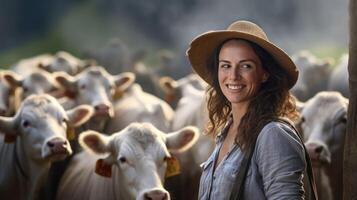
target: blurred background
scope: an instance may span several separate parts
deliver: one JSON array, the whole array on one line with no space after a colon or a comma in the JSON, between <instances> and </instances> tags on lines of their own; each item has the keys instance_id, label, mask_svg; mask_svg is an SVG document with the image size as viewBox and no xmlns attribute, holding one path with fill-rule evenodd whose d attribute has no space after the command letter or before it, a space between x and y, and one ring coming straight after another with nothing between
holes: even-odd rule
<instances>
[{"instance_id":1,"label":"blurred background","mask_svg":"<svg viewBox=\"0 0 357 200\"><path fill-rule=\"evenodd\" d=\"M120 69L136 59L143 59L149 67L154 68L165 64L169 69L167 73L175 77L179 77L192 71L185 56L185 52L191 40L199 34L209 30L224 29L231 23L238 19L252 20L261 26L267 33L270 39L284 49L291 55L303 49L308 49L319 57L330 57L336 60L348 49L348 0L295 0L291 1L281 0L260 1L256 0L224 0L220 1L210 0L81 0L74 1L68 0L57 1L53 0L42 1L36 0L29 1L21 0L1 0L0 13L0 68L8 68L20 59L30 57L44 53L54 53L60 50L65 50L80 58L91 58L100 55L115 60L108 64L106 59L98 63L105 65L115 65Z\"/></svg>"}]
</instances>

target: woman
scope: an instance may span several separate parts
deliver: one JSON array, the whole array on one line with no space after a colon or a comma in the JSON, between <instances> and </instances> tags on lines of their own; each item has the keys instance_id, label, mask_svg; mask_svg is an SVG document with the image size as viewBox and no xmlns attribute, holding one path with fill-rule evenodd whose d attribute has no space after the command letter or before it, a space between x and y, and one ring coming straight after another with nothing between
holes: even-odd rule
<instances>
[{"instance_id":1,"label":"woman","mask_svg":"<svg viewBox=\"0 0 357 200\"><path fill-rule=\"evenodd\" d=\"M206 162L202 164L202 173L199 192L199 199L215 199L219 200L228 199L235 193L239 193L243 199L257 200L262 199L304 199L303 175L306 168L306 163L304 146L293 128L281 118L296 119L298 115L293 98L288 90L297 82L298 72L296 67L288 55L282 50L269 41L263 30L255 24L247 21L238 21L229 26L227 30L206 32L193 40L187 54L194 70L209 84L208 95L208 108L210 122L208 128L208 132L216 135L216 146L213 152ZM238 172L244 171L244 158L248 158L248 169L244 177L243 189L239 192L239 186L234 186Z\"/></svg>"}]
</instances>

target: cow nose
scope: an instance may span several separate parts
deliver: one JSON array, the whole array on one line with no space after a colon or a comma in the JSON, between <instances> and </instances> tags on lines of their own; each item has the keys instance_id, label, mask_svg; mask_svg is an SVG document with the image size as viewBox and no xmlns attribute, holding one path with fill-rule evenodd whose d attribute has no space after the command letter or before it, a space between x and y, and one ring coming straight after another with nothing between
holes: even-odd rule
<instances>
[{"instance_id":1,"label":"cow nose","mask_svg":"<svg viewBox=\"0 0 357 200\"><path fill-rule=\"evenodd\" d=\"M0 108L0 116L4 116L6 113L6 109L2 108Z\"/></svg>"},{"instance_id":2,"label":"cow nose","mask_svg":"<svg viewBox=\"0 0 357 200\"><path fill-rule=\"evenodd\" d=\"M168 197L167 193L161 190L151 190L153 191L146 192L144 195L144 199L147 200L168 200Z\"/></svg>"},{"instance_id":3,"label":"cow nose","mask_svg":"<svg viewBox=\"0 0 357 200\"><path fill-rule=\"evenodd\" d=\"M307 143L306 146L307 151L311 159L315 161L319 161L327 163L330 163L330 155L329 151L325 145L319 143L311 142L312 143Z\"/></svg>"},{"instance_id":4,"label":"cow nose","mask_svg":"<svg viewBox=\"0 0 357 200\"><path fill-rule=\"evenodd\" d=\"M108 112L109 108L109 106L105 104L99 104L94 107L96 112L102 112L100 113L104 112Z\"/></svg>"},{"instance_id":5,"label":"cow nose","mask_svg":"<svg viewBox=\"0 0 357 200\"><path fill-rule=\"evenodd\" d=\"M56 139L53 139L47 142L47 144L50 149L52 153L57 154L64 154L68 152L67 148L68 144L66 140L59 139L55 138Z\"/></svg>"}]
</instances>

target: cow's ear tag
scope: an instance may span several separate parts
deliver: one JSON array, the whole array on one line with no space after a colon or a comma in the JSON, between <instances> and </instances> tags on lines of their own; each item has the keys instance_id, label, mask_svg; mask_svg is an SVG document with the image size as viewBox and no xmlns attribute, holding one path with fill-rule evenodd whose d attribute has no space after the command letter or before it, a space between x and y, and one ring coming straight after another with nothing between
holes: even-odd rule
<instances>
[{"instance_id":1,"label":"cow's ear tag","mask_svg":"<svg viewBox=\"0 0 357 200\"><path fill-rule=\"evenodd\" d=\"M121 98L123 95L124 94L123 91L119 90L121 89L116 89L112 97L113 97L113 100L117 100Z\"/></svg>"},{"instance_id":2,"label":"cow's ear tag","mask_svg":"<svg viewBox=\"0 0 357 200\"><path fill-rule=\"evenodd\" d=\"M4 143L12 143L16 141L16 139L17 135L9 134L5 134L4 141Z\"/></svg>"},{"instance_id":3,"label":"cow's ear tag","mask_svg":"<svg viewBox=\"0 0 357 200\"><path fill-rule=\"evenodd\" d=\"M169 103L172 103L175 99L176 97L174 93L169 93L171 94L166 94L164 98L165 101Z\"/></svg>"},{"instance_id":4,"label":"cow's ear tag","mask_svg":"<svg viewBox=\"0 0 357 200\"><path fill-rule=\"evenodd\" d=\"M167 158L166 163L167 161L167 167L165 175L165 179L166 178L180 174L180 166L179 162L175 157L171 156L172 157Z\"/></svg>"},{"instance_id":5,"label":"cow's ear tag","mask_svg":"<svg viewBox=\"0 0 357 200\"><path fill-rule=\"evenodd\" d=\"M98 159L96 163L95 172L96 173L101 176L109 178L111 178L112 174L111 167L111 165L106 164L103 159Z\"/></svg>"},{"instance_id":6,"label":"cow's ear tag","mask_svg":"<svg viewBox=\"0 0 357 200\"><path fill-rule=\"evenodd\" d=\"M67 137L68 140L72 140L75 139L75 131L74 127L70 126L67 127L67 133L66 131Z\"/></svg>"}]
</instances>

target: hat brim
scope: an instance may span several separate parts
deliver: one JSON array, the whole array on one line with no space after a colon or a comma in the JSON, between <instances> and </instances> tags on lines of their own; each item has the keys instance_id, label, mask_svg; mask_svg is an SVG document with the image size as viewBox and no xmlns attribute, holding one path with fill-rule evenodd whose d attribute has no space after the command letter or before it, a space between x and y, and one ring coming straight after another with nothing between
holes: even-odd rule
<instances>
[{"instance_id":1,"label":"hat brim","mask_svg":"<svg viewBox=\"0 0 357 200\"><path fill-rule=\"evenodd\" d=\"M243 32L235 31L223 30L221 31L210 31L202 34L195 38L191 43L190 47L186 53L193 68L196 73L204 80L209 84L212 85L211 81L208 76L209 72L207 67L207 63L208 59L212 54L215 48L223 42L229 39L234 39L234 38L247 40L257 44L267 51L276 61L287 73L289 77L287 77L289 89L294 86L297 80L298 76L298 71L294 63L291 59L283 50L276 46L272 43L266 40L256 36Z\"/></svg>"}]
</instances>

